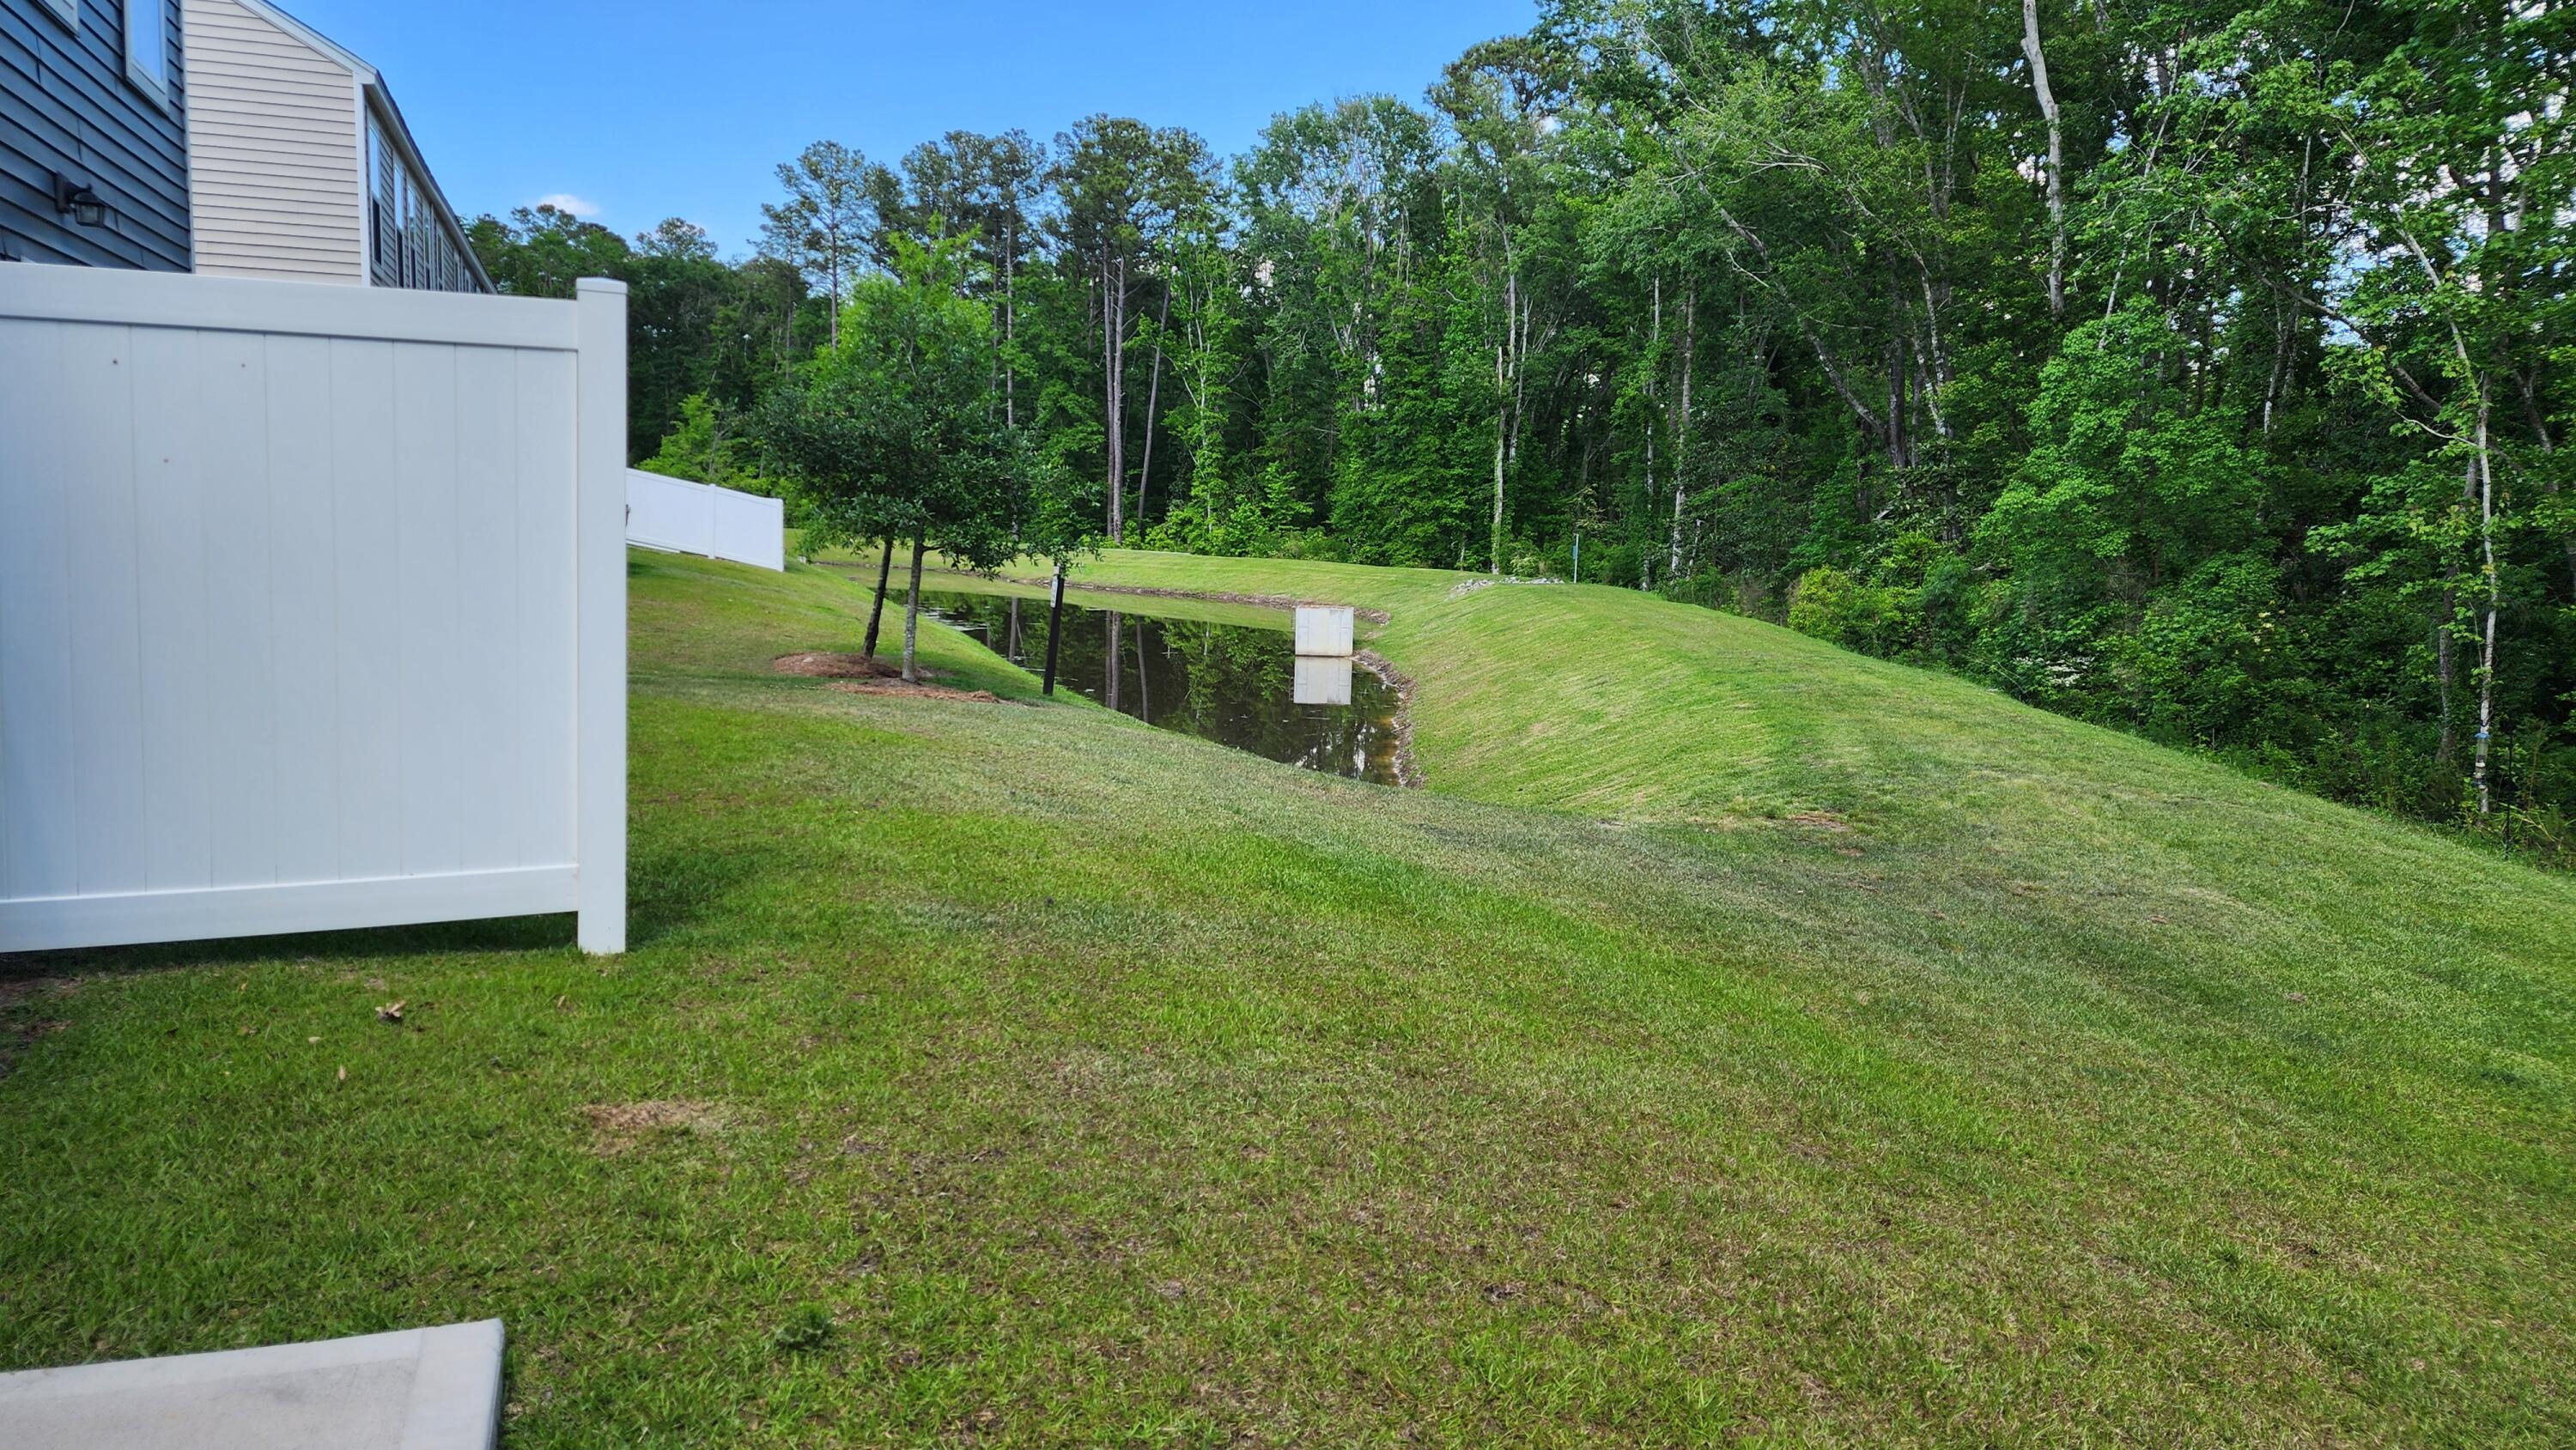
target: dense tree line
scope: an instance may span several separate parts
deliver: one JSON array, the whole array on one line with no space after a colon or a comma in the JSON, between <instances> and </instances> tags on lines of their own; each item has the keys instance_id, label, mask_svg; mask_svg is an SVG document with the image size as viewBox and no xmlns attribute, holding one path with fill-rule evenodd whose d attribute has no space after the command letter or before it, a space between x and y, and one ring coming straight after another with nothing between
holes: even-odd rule
<instances>
[{"instance_id":1,"label":"dense tree line","mask_svg":"<svg viewBox=\"0 0 2576 1450\"><path fill-rule=\"evenodd\" d=\"M1221 161L1190 133L1097 116L1052 139L951 133L885 166L823 143L784 167L762 257L726 267L678 222L630 245L544 212L476 228L487 262L512 290L561 290L594 261L637 286L637 450L727 448L760 395L830 337L851 276L885 270L899 242L961 241L965 292L987 307L992 397L1060 468L1098 482L1104 536L1158 547L1575 574L1622 585L1771 618L1872 653L1950 669L2045 706L2220 754L2280 779L2567 854L2576 795L2576 483L2568 462L2576 173L2568 100L2576 8L2563 3L2194 3L2190 0L1931 0L1922 4L1551 0L1532 32L1474 47L1417 104L1365 96L1280 115L1247 154Z\"/></svg>"}]
</instances>

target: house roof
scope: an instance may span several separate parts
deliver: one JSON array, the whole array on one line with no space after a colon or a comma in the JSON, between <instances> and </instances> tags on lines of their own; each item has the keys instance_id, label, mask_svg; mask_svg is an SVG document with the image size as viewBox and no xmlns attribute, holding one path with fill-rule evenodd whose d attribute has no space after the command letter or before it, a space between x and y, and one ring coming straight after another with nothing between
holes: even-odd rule
<instances>
[{"instance_id":1,"label":"house roof","mask_svg":"<svg viewBox=\"0 0 2576 1450\"><path fill-rule=\"evenodd\" d=\"M233 0L237 4L277 26L329 60L346 68L357 82L367 104L417 180L422 183L442 225L450 232L468 268L487 293L497 291L452 208L422 155L378 69L268 0Z\"/></svg>"}]
</instances>

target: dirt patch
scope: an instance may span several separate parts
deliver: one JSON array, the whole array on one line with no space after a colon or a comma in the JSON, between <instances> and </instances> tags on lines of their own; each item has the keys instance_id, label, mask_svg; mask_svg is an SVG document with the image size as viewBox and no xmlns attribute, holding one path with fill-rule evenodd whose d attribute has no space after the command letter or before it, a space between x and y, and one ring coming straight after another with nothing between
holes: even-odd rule
<instances>
[{"instance_id":1,"label":"dirt patch","mask_svg":"<svg viewBox=\"0 0 2576 1450\"><path fill-rule=\"evenodd\" d=\"M1393 721L1397 740L1393 764L1398 783L1407 788L1420 788L1425 782L1415 755L1410 713L1415 686L1412 680L1375 651L1363 649L1354 653L1352 662L1375 675L1396 694L1397 706Z\"/></svg>"},{"instance_id":2,"label":"dirt patch","mask_svg":"<svg viewBox=\"0 0 2576 1450\"><path fill-rule=\"evenodd\" d=\"M830 683L826 688L845 693L990 703L1003 703L998 695L986 690L969 691L930 683L908 683L895 679L846 680Z\"/></svg>"},{"instance_id":3,"label":"dirt patch","mask_svg":"<svg viewBox=\"0 0 2576 1450\"><path fill-rule=\"evenodd\" d=\"M720 1133L727 1119L722 1110L710 1104L689 1100L651 1100L633 1103L587 1105L578 1110L592 1129L591 1151L601 1156L617 1156L634 1149L655 1135L683 1131L694 1136Z\"/></svg>"},{"instance_id":4,"label":"dirt patch","mask_svg":"<svg viewBox=\"0 0 2576 1450\"><path fill-rule=\"evenodd\" d=\"M1835 812L1822 810L1809 810L1791 813L1785 819L1788 823L1812 829L1835 833L1847 832L1850 828L1844 817Z\"/></svg>"},{"instance_id":5,"label":"dirt patch","mask_svg":"<svg viewBox=\"0 0 2576 1450\"><path fill-rule=\"evenodd\" d=\"M800 652L779 656L773 662L773 668L779 673L803 677L842 679L864 679L896 677L900 674L899 666L859 654L824 652Z\"/></svg>"},{"instance_id":6,"label":"dirt patch","mask_svg":"<svg viewBox=\"0 0 2576 1450\"><path fill-rule=\"evenodd\" d=\"M20 1052L38 1040L66 1030L70 1024L60 1020L43 1019L12 1022L5 1020L8 1015L25 1004L44 998L57 998L69 994L78 984L76 979L39 976L0 978L0 1077L6 1077Z\"/></svg>"},{"instance_id":7,"label":"dirt patch","mask_svg":"<svg viewBox=\"0 0 2576 1450\"><path fill-rule=\"evenodd\" d=\"M44 976L0 978L0 1012L6 1012L29 1000L39 997L66 995L77 986L76 979Z\"/></svg>"},{"instance_id":8,"label":"dirt patch","mask_svg":"<svg viewBox=\"0 0 2576 1450\"><path fill-rule=\"evenodd\" d=\"M1446 599L1454 601L1487 588L1505 585L1555 585L1565 582L1552 577L1484 576L1464 580L1449 589Z\"/></svg>"}]
</instances>

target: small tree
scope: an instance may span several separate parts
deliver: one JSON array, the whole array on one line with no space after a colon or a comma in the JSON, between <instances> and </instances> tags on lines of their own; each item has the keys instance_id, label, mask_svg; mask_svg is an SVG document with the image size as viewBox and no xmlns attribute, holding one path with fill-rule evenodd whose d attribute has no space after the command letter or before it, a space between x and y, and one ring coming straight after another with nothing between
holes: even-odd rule
<instances>
[{"instance_id":1,"label":"small tree","mask_svg":"<svg viewBox=\"0 0 2576 1450\"><path fill-rule=\"evenodd\" d=\"M853 288L840 343L770 397L760 427L774 468L791 481L815 544L886 541L867 647L872 655L896 538L910 540L911 559L902 677L915 682L919 591L926 553L933 547L970 568L989 571L1010 558L1026 449L1014 431L998 421L992 397L990 308L961 294L967 246L962 238L922 246L895 238L895 276L862 278Z\"/></svg>"}]
</instances>

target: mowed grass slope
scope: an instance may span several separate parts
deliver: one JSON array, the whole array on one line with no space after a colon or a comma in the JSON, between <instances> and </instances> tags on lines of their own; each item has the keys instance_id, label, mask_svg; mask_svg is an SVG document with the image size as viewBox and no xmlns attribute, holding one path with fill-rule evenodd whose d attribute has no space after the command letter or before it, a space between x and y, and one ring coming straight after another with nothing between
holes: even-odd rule
<instances>
[{"instance_id":1,"label":"mowed grass slope","mask_svg":"<svg viewBox=\"0 0 2576 1450\"><path fill-rule=\"evenodd\" d=\"M201 1349L497 1313L513 1334L507 1444L1135 1443L2554 1444L2576 1439L2571 1061L2576 888L2437 839L1762 626L1601 590L1506 585L1452 597L1458 575L1114 554L1086 572L1106 582L1344 600L1391 611L1376 644L1417 681L1417 744L1433 790L1396 792L1311 776L1061 700L947 630L924 629L930 663L1002 704L859 696L768 671L778 652L856 646L865 595L842 578L640 556L635 566L634 951L613 963L580 959L559 921L62 956L0 965L0 1367ZM835 1320L820 1346L777 1342L804 1304Z\"/></svg>"}]
</instances>

